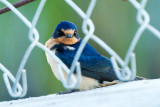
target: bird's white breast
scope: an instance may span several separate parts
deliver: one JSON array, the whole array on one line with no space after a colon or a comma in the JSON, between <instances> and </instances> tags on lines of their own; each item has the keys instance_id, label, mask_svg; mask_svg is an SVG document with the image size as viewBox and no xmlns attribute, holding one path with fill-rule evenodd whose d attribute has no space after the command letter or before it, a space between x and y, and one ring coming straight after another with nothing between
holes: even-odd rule
<instances>
[{"instance_id":1,"label":"bird's white breast","mask_svg":"<svg viewBox=\"0 0 160 107\"><path fill-rule=\"evenodd\" d=\"M52 71L57 79L59 80L59 78L57 68L57 62L54 60L53 59L48 53L45 53L47 58L47 60L52 70ZM53 46L57 44L54 40L53 38L52 38L48 40L45 44L46 47L50 50ZM56 52L56 50L51 50L51 51L54 55Z\"/></svg>"},{"instance_id":2,"label":"bird's white breast","mask_svg":"<svg viewBox=\"0 0 160 107\"><path fill-rule=\"evenodd\" d=\"M57 69L57 62L54 60L53 59L51 56L48 56L50 55L46 53L47 60L52 70L52 71L57 79L59 80L59 77ZM52 50L52 53L55 54L56 50Z\"/></svg>"}]
</instances>

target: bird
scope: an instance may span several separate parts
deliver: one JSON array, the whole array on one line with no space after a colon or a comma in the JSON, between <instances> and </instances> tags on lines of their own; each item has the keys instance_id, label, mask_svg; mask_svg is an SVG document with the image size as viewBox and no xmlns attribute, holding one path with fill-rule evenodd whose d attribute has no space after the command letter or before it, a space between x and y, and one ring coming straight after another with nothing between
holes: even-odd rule
<instances>
[{"instance_id":1,"label":"bird","mask_svg":"<svg viewBox=\"0 0 160 107\"><path fill-rule=\"evenodd\" d=\"M91 45L87 43L84 48L80 56L78 61L80 62L82 76L81 77L81 83L79 88L68 91L65 93L69 93L81 90L88 90L92 89L106 86L111 85L118 84L116 83L121 83L121 81L119 81L114 71L114 69L110 59L102 55L95 50ZM55 28L55 29L51 37L45 44L46 47L54 54L65 64L66 64L68 68L70 68L77 51L83 39L80 38L78 32L78 30L75 24L71 22L65 21L61 21ZM56 61L52 59L53 58L46 53L47 60L55 76L59 81L60 79L60 78L58 74L57 65L58 65ZM144 78L138 77L135 78L138 80L140 80ZM65 72L65 76L67 79L67 75ZM75 72L74 75L76 76Z\"/></svg>"}]
</instances>

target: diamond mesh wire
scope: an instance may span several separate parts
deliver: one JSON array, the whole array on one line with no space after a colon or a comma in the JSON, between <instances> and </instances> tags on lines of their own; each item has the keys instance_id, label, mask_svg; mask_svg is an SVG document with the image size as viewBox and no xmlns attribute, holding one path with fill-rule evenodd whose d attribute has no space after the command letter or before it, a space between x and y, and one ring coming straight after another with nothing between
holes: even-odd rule
<instances>
[{"instance_id":1,"label":"diamond mesh wire","mask_svg":"<svg viewBox=\"0 0 160 107\"><path fill-rule=\"evenodd\" d=\"M45 4L46 0L41 0L41 1L38 7L32 22L31 22L20 12L14 7L13 7L11 3L6 0L0 0L0 2L9 7L14 14L29 28L29 32L28 36L31 43L25 53L20 64L15 78L10 71L1 63L0 64L0 69L3 73L3 78L9 94L13 97L23 97L26 95L27 91L27 82L26 71L24 68L32 50L36 47L38 47L45 52L51 56L58 64L58 72L62 83L65 88L70 89L79 87L81 82L81 73L80 64L78 60L82 52L85 45L88 41L90 39L91 39L101 46L105 51L111 55L111 60L116 74L118 78L122 81L127 81L132 80L135 78L136 74L136 63L134 50L141 36L145 29L149 30L152 33L159 39L160 39L160 33L156 28L149 24L150 20L150 18L148 14L145 9L148 0L143 0L139 3L138 1L134 0L129 0L129 1L137 10L137 21L140 25L140 26L135 34L133 39L129 47L124 60L106 43L97 36L94 34L95 28L94 24L90 18L91 15L97 0L91 0L86 13L82 11L80 7L71 0L65 0L66 3L76 11L79 16L83 19L82 28L82 30L85 35L72 63L72 64L71 68L69 68L56 56L41 43L39 41L39 34L36 28L35 28L40 15L43 8ZM62 69L68 74L68 78L66 80L65 78ZM73 75L72 75L74 70L76 70L77 74L77 78ZM13 82L13 86L10 85L9 79ZM22 84L18 83L22 77ZM121 70L120 70L118 65L120 65ZM131 67L129 67L129 62L131 65Z\"/></svg>"}]
</instances>

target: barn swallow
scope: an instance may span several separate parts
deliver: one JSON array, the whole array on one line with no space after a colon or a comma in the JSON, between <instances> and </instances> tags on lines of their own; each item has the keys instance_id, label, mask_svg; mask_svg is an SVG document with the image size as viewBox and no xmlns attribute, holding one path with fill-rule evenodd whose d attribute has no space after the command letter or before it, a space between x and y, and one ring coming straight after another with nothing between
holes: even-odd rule
<instances>
[{"instance_id":1,"label":"barn swallow","mask_svg":"<svg viewBox=\"0 0 160 107\"><path fill-rule=\"evenodd\" d=\"M84 48L80 57L78 61L80 62L82 75L81 80L81 84L78 90L87 90L96 88L115 84L120 83L114 71L113 66L111 62L111 60L97 52L92 46L87 43ZM75 55L82 41L83 40L79 37L78 32L76 25L70 22L66 21L61 21L56 27L51 38L45 43L45 46L54 54L59 58L66 64L68 68L70 68ZM50 65L53 72L55 76L58 80L60 80L57 69L57 63L46 53L47 60ZM67 74L65 74L66 79L67 78Z\"/></svg>"}]
</instances>

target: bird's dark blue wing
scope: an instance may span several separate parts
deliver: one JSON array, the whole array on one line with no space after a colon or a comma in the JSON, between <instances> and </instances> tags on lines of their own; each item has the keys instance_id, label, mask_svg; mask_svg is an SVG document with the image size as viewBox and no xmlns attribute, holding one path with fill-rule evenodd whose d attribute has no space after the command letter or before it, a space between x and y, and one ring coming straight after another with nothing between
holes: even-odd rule
<instances>
[{"instance_id":1,"label":"bird's dark blue wing","mask_svg":"<svg viewBox=\"0 0 160 107\"><path fill-rule=\"evenodd\" d=\"M110 60L103 56L101 56L101 57L93 66L89 66L84 63L81 63L82 74L84 74L86 76L90 77L103 81L111 81L119 79L117 78L115 73L113 69L113 67Z\"/></svg>"},{"instance_id":2,"label":"bird's dark blue wing","mask_svg":"<svg viewBox=\"0 0 160 107\"><path fill-rule=\"evenodd\" d=\"M110 81L117 80L117 78L115 74L110 60L107 58L99 54L93 47L88 44L86 44L86 45L79 59L79 60L81 67L82 75L96 79L102 81ZM67 50L61 50L55 54L69 67L71 66L72 62L77 51L78 50L73 51ZM76 47L75 47L75 48L79 49Z\"/></svg>"}]
</instances>

